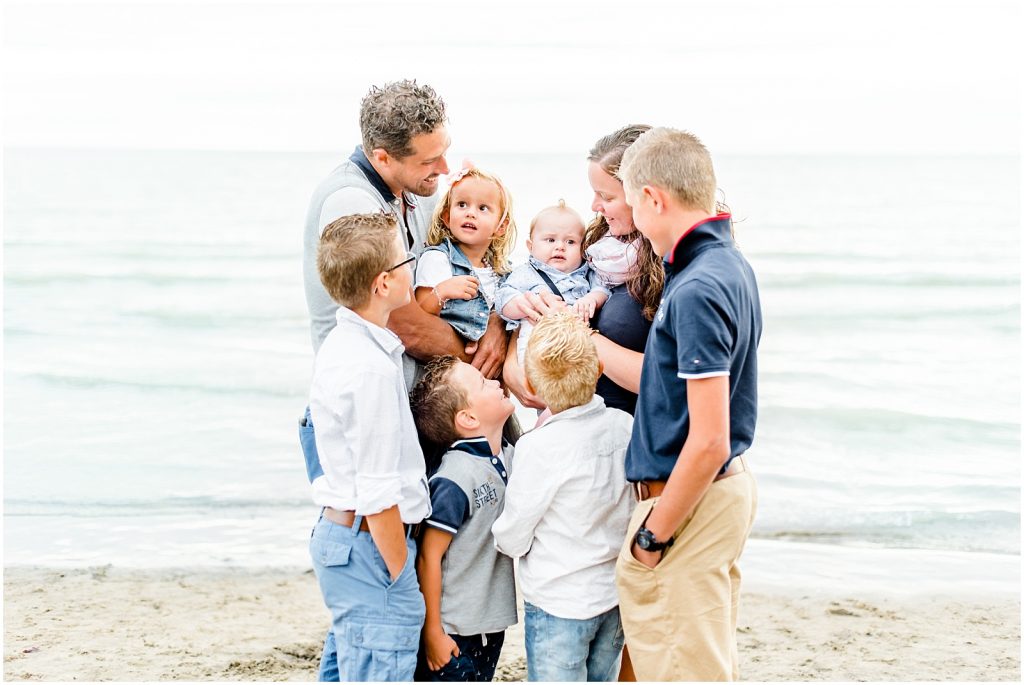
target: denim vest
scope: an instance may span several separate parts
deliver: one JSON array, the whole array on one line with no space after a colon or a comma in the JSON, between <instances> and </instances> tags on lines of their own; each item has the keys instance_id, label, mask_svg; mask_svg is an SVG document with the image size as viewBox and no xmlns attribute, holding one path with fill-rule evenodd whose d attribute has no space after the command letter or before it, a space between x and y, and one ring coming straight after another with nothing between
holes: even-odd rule
<instances>
[{"instance_id":1,"label":"denim vest","mask_svg":"<svg viewBox=\"0 0 1024 685\"><path fill-rule=\"evenodd\" d=\"M475 297L469 300L453 299L446 301L439 315L462 336L471 341L478 341L486 330L491 309L480 288ZM474 268L459 247L446 238L443 243L426 248L424 252L435 250L443 252L447 257L452 269L453 276L475 276Z\"/></svg>"}]
</instances>

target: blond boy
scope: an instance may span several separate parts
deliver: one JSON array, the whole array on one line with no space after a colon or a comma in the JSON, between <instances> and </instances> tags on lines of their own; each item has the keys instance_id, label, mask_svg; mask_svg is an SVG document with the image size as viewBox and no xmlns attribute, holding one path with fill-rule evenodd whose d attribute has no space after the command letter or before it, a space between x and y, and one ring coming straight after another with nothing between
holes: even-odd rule
<instances>
[{"instance_id":1,"label":"blond boy","mask_svg":"<svg viewBox=\"0 0 1024 685\"><path fill-rule=\"evenodd\" d=\"M602 369L587 326L569 311L543 317L534 328L525 355L527 387L545 401L553 415L540 427L522 436L516 446L516 468L507 487L505 509L492 528L497 548L512 557L520 557L519 580L526 606L525 633L529 681L608 681L616 678L622 645L622 634L614 578L615 560L634 503L622 466L633 420L627 413L606 407L602 398L593 393Z\"/></svg>"},{"instance_id":2,"label":"blond boy","mask_svg":"<svg viewBox=\"0 0 1024 685\"><path fill-rule=\"evenodd\" d=\"M397 336L386 328L390 313L410 301L414 257L407 252L391 215L371 214L345 216L326 226L318 248L317 265L325 289L338 304L335 327L329 332L316 356L309 403L316 430L316 446L323 472L312 481L312 500L323 509L309 544L314 569L331 618L341 681L395 681L412 679L425 606L412 569L416 548L410 529L430 513L424 463L408 401L402 370L403 347Z\"/></svg>"},{"instance_id":3,"label":"blond boy","mask_svg":"<svg viewBox=\"0 0 1024 685\"><path fill-rule=\"evenodd\" d=\"M502 442L503 425L515 409L497 380L487 380L480 371L452 356L441 356L430 362L412 394L412 409L418 430L432 443L449 447L430 481L432 513L426 520L416 568L427 607L416 679L432 681L491 681L502 649L505 629L517 622L512 560L495 549L490 528L502 510L513 449Z\"/></svg>"},{"instance_id":4,"label":"blond boy","mask_svg":"<svg viewBox=\"0 0 1024 685\"><path fill-rule=\"evenodd\" d=\"M664 258L666 277L662 300L647 340L632 438L626 458L626 475L636 486L639 503L631 519L617 568L622 620L637 680L734 680L738 678L736 636L740 578L737 562L751 527L756 507L756 486L742 456L753 441L757 410L757 347L763 325L754 271L733 244L730 215L715 213L716 182L709 152L693 134L661 127L644 133L624 154L619 172L636 226Z\"/></svg>"}]
</instances>

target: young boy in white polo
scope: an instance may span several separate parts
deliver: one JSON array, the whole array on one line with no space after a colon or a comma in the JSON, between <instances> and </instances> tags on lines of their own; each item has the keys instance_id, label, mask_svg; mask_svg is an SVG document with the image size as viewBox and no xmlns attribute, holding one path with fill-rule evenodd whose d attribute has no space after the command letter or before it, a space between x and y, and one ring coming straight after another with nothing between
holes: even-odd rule
<instances>
[{"instance_id":1,"label":"young boy in white polo","mask_svg":"<svg viewBox=\"0 0 1024 685\"><path fill-rule=\"evenodd\" d=\"M341 681L407 681L412 679L425 607L413 569L416 547L410 530L431 512L424 464L408 400L402 367L403 346L397 336L386 328L390 312L410 302L414 258L405 249L393 216L380 214L358 214L341 217L324 228L316 261L326 291L339 304L336 323L316 355L309 405L316 428L315 441L323 472L312 481L313 502L324 508L309 543L314 570L331 617Z\"/></svg>"},{"instance_id":2,"label":"young boy in white polo","mask_svg":"<svg viewBox=\"0 0 1024 685\"><path fill-rule=\"evenodd\" d=\"M623 640L615 582L615 562L634 501L624 474L624 458L633 418L623 411L606 407L602 398L593 393L602 371L588 326L568 311L544 316L533 329L524 358L528 389L543 399L553 414L543 425L522 436L516 446L516 465L506 491L505 509L492 528L498 550L519 558L519 580L525 602L525 633L528 679L532 681L616 681Z\"/></svg>"},{"instance_id":3,"label":"young boy in white polo","mask_svg":"<svg viewBox=\"0 0 1024 685\"><path fill-rule=\"evenodd\" d=\"M432 514L426 519L416 567L427 608L416 680L435 681L492 681L504 639L504 630L518 621L512 559L496 551L490 528L502 510L513 448L502 441L503 426L515 408L497 380L487 380L479 370L449 354L431 360L411 396L412 411L420 433L434 444L449 446L430 482Z\"/></svg>"},{"instance_id":4,"label":"young boy in white polo","mask_svg":"<svg viewBox=\"0 0 1024 685\"><path fill-rule=\"evenodd\" d=\"M624 154L619 172L636 226L664 259L666 277L662 300L647 341L633 432L626 458L626 475L635 484L639 500L617 563L617 581L627 645L638 681L725 681L738 679L736 631L740 578L737 562L750 531L756 508L756 486L742 456L753 441L757 410L757 348L763 326L755 273L732 241L731 216L714 213L716 182L709 152L693 134L659 127L643 134Z\"/></svg>"}]
</instances>

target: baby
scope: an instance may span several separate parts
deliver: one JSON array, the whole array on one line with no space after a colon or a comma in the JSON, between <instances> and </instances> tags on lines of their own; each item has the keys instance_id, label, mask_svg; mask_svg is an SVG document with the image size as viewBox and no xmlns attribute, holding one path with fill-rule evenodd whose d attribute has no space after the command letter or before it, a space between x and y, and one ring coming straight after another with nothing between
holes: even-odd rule
<instances>
[{"instance_id":1,"label":"baby","mask_svg":"<svg viewBox=\"0 0 1024 685\"><path fill-rule=\"evenodd\" d=\"M508 329L520 328L517 350L521 364L536 314L523 293L552 293L565 301L583 320L589 320L608 298L611 292L583 259L582 246L585 229L580 215L566 205L563 199L557 205L545 208L531 222L527 246L531 255L527 263L512 271L497 292L494 307L508 323Z\"/></svg>"}]
</instances>

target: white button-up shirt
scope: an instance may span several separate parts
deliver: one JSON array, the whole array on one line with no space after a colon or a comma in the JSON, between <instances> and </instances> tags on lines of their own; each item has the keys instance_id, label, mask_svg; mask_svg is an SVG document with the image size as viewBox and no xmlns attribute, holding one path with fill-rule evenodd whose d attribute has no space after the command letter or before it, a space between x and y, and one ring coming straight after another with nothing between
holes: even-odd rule
<instances>
[{"instance_id":1,"label":"white button-up shirt","mask_svg":"<svg viewBox=\"0 0 1024 685\"><path fill-rule=\"evenodd\" d=\"M312 496L316 504L342 510L354 510L358 516L375 514L397 504L404 523L417 523L430 514L430 503L423 455L418 441L402 370L403 345L394 333L369 322L340 305L337 311L337 326L329 333L316 356L309 403L320 461L324 473L312 482Z\"/></svg>"},{"instance_id":2,"label":"white button-up shirt","mask_svg":"<svg viewBox=\"0 0 1024 685\"><path fill-rule=\"evenodd\" d=\"M519 557L519 581L525 600L560 618L589 619L618 605L614 568L635 502L624 474L624 455L631 435L632 417L623 411L606 407L603 398L596 395L588 404L559 412L540 427L522 436L516 445L514 467L510 473L503 512L492 527L496 547L508 556Z\"/></svg>"}]
</instances>

